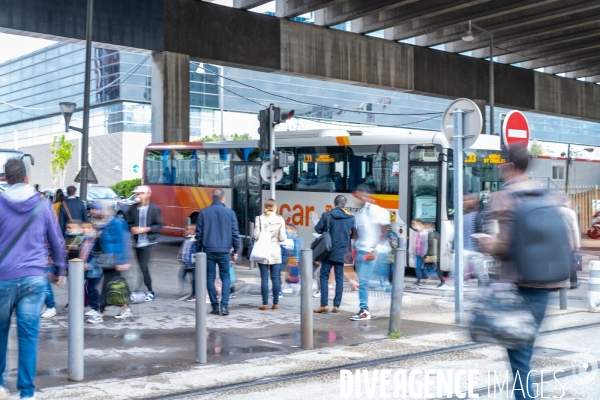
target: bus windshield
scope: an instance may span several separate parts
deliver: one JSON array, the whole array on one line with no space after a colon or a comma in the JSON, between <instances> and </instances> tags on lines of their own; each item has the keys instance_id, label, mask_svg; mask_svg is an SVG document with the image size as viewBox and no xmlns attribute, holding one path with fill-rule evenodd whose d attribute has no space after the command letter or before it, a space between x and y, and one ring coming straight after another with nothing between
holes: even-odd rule
<instances>
[{"instance_id":1,"label":"bus windshield","mask_svg":"<svg viewBox=\"0 0 600 400\"><path fill-rule=\"evenodd\" d=\"M4 178L5 172L4 166L8 159L15 157L19 157L23 155L23 153L19 151L15 150L8 150L0 149L0 178Z\"/></svg>"}]
</instances>

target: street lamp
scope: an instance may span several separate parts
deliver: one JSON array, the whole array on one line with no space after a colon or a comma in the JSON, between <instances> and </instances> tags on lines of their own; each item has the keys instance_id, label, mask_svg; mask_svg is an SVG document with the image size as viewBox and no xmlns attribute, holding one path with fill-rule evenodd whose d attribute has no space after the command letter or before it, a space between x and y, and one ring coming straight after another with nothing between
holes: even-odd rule
<instances>
[{"instance_id":1,"label":"street lamp","mask_svg":"<svg viewBox=\"0 0 600 400\"><path fill-rule=\"evenodd\" d=\"M472 28L474 28L484 33L489 35L490 39L490 53L489 76L489 94L490 116L490 134L494 135L494 79L493 40L493 33L478 26L474 24L469 20L469 27L462 38L463 41L472 42L474 39Z\"/></svg>"},{"instance_id":2,"label":"street lamp","mask_svg":"<svg viewBox=\"0 0 600 400\"><path fill-rule=\"evenodd\" d=\"M566 164L565 186L565 194L568 194L569 171L569 167L571 163L572 165L571 150L571 144L568 144L568 148ZM590 153L594 152L595 149L591 147L587 147L581 150L573 152L576 153L580 153L584 151L586 151ZM565 153L562 153L561 156L565 156Z\"/></svg>"},{"instance_id":3,"label":"street lamp","mask_svg":"<svg viewBox=\"0 0 600 400\"><path fill-rule=\"evenodd\" d=\"M74 127L69 125L72 115L74 112L76 108L76 103L70 102L60 102L59 104L61 111L62 114L65 120L65 132L68 132L69 130L70 129L83 133L83 129L81 128Z\"/></svg>"}]
</instances>

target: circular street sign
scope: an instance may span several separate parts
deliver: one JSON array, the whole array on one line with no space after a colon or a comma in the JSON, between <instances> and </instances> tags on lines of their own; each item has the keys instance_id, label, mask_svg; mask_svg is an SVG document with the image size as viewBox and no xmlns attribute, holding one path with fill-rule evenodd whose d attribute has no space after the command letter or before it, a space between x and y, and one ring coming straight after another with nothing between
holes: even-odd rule
<instances>
[{"instance_id":1,"label":"circular street sign","mask_svg":"<svg viewBox=\"0 0 600 400\"><path fill-rule=\"evenodd\" d=\"M451 148L454 147L453 139L454 135L454 117L453 113L455 108L473 111L464 114L463 125L464 136L470 136L464 138L463 145L463 149L468 149L475 143L482 129L483 119L478 106L471 99L460 98L451 103L444 112L441 124L441 131L445 136Z\"/></svg>"},{"instance_id":2,"label":"circular street sign","mask_svg":"<svg viewBox=\"0 0 600 400\"><path fill-rule=\"evenodd\" d=\"M134 164L136 165L133 165L132 170L134 173L138 173L140 170L140 168L138 164Z\"/></svg>"},{"instance_id":3,"label":"circular street sign","mask_svg":"<svg viewBox=\"0 0 600 400\"><path fill-rule=\"evenodd\" d=\"M270 161L266 161L261 165L260 172L262 179L267 182L270 182ZM282 169L278 169L274 171L275 181L276 182L278 182L283 178L284 174Z\"/></svg>"},{"instance_id":4,"label":"circular street sign","mask_svg":"<svg viewBox=\"0 0 600 400\"><path fill-rule=\"evenodd\" d=\"M504 145L507 147L517 144L527 147L529 142L530 135L530 131L527 119L520 111L513 110L508 112L504 120L502 128L502 137Z\"/></svg>"}]
</instances>

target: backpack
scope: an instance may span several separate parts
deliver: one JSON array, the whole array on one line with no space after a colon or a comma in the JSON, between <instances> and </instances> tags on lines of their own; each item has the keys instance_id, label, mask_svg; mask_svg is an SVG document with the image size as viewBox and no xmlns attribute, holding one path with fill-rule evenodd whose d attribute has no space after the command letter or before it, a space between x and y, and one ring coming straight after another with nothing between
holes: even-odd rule
<instances>
[{"instance_id":1,"label":"backpack","mask_svg":"<svg viewBox=\"0 0 600 400\"><path fill-rule=\"evenodd\" d=\"M518 276L518 282L522 284L543 284L554 283L568 280L570 276L571 250L567 230L561 213L555 201L542 190L518 191L514 195L522 200L516 211L510 246L511 252L511 260L515 265Z\"/></svg>"},{"instance_id":2,"label":"backpack","mask_svg":"<svg viewBox=\"0 0 600 400\"><path fill-rule=\"evenodd\" d=\"M127 281L122 277L115 277L106 284L106 300L108 305L118 306L127 305L131 302L131 293Z\"/></svg>"}]
</instances>

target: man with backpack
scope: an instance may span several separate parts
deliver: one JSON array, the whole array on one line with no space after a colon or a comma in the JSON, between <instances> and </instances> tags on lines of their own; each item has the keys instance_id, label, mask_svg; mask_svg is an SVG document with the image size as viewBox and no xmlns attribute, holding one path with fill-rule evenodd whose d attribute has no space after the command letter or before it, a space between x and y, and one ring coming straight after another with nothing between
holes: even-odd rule
<instances>
[{"instance_id":1,"label":"man with backpack","mask_svg":"<svg viewBox=\"0 0 600 400\"><path fill-rule=\"evenodd\" d=\"M16 314L18 345L19 349L17 386L22 399L34 398L36 369L40 316L45 297L46 277L46 266L48 254L47 242L56 270L49 280L62 285L66 280L66 259L64 243L57 220L56 215L49 202L45 201L28 183L26 168L21 160L14 158L7 161L5 165L5 179L10 187L0 195L0 293L2 293L0 308L0 398L8 398L8 393L3 386L5 374L8 338L12 314Z\"/></svg>"},{"instance_id":2,"label":"man with backpack","mask_svg":"<svg viewBox=\"0 0 600 400\"><path fill-rule=\"evenodd\" d=\"M528 309L539 328L545 315L549 290L562 288L568 286L570 259L570 251L566 228L557 203L540 189L526 173L529 161L529 156L525 147L514 145L507 150L507 163L499 165L498 169L504 182L502 189L493 195L489 212L485 216L498 222L499 232L496 238L486 237L478 240L479 248L502 261L499 280L516 284L524 306ZM532 343L516 345L507 350L515 383L514 398L526 399L535 394L529 374L533 345Z\"/></svg>"}]
</instances>

